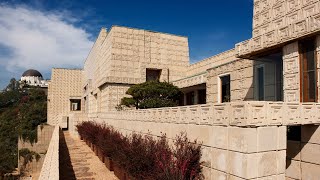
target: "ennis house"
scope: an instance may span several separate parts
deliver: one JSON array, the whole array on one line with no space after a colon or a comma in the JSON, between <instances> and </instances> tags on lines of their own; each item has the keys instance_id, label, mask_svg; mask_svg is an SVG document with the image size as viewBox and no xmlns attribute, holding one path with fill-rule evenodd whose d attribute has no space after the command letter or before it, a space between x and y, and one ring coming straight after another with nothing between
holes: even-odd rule
<instances>
[{"instance_id":1,"label":"ennis house","mask_svg":"<svg viewBox=\"0 0 320 180\"><path fill-rule=\"evenodd\" d=\"M197 139L203 142L203 171L206 179L240 179L266 179L270 180L299 179L320 179L320 128L316 125L320 123L319 87L320 49L320 0L254 0L254 13L251 39L236 44L235 48L193 64L189 63L188 37L131 28L114 26L108 31L102 29L84 64L83 69L53 69L48 91L48 123L66 128L76 136L75 125L85 119L110 124L124 133L135 131L159 136L164 131L171 140L179 132L186 131L190 139ZM182 89L184 96L179 103L183 106L171 108L117 111L116 107L130 86L154 79L170 82Z\"/></svg>"}]
</instances>

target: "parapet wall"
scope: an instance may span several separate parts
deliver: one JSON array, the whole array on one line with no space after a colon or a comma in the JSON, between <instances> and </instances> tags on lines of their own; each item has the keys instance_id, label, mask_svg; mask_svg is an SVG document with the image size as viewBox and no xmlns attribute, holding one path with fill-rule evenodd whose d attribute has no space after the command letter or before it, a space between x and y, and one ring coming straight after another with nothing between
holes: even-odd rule
<instances>
[{"instance_id":1,"label":"parapet wall","mask_svg":"<svg viewBox=\"0 0 320 180\"><path fill-rule=\"evenodd\" d=\"M304 154L306 161L297 165L293 164L286 170L287 142L287 126L291 126L306 125L320 123L320 116L315 113L319 111L320 105L315 103L297 103L244 101L239 102L176 107L141 110L122 111L118 111L96 114L90 114L89 118L82 114L72 114L70 117L70 130L72 135L77 135L75 125L85 120L91 120L100 123L105 123L114 127L124 134L129 134L133 132L137 132L150 135L157 137L165 133L170 142L181 132L186 132L191 141L196 139L202 143L203 163L203 172L206 179L278 179L284 180L292 168L300 167L304 168L300 172L312 172L320 168L320 166L313 163L318 163L317 159L313 160L310 155ZM304 142L309 149L301 150L316 155L318 154L311 150L319 146L314 146L314 141ZM311 136L311 140L318 137Z\"/></svg>"},{"instance_id":2,"label":"parapet wall","mask_svg":"<svg viewBox=\"0 0 320 180\"><path fill-rule=\"evenodd\" d=\"M105 114L100 114L98 118L92 119L97 122L104 123L111 125L125 134L134 132L138 132L155 136L159 136L164 132L171 142L179 132L186 132L190 140L196 139L202 143L203 161L203 172L206 179L223 179L238 178L249 179L263 177L285 179L286 139L286 126L274 126L271 119L268 127L259 127L261 123L256 123L255 119L261 119L265 111L253 111L259 107L263 109L269 105L266 103L255 104L255 102L245 103L241 104L232 103L230 104L212 104L171 108L164 108L147 110L127 111L123 111ZM250 128L251 125L256 125L256 127ZM268 118L263 118L266 123ZM268 126L268 123L263 124Z\"/></svg>"},{"instance_id":3,"label":"parapet wall","mask_svg":"<svg viewBox=\"0 0 320 180\"><path fill-rule=\"evenodd\" d=\"M39 177L40 180L44 180L59 179L59 131L60 129L58 125L56 125L54 129L46 155L41 170Z\"/></svg>"}]
</instances>

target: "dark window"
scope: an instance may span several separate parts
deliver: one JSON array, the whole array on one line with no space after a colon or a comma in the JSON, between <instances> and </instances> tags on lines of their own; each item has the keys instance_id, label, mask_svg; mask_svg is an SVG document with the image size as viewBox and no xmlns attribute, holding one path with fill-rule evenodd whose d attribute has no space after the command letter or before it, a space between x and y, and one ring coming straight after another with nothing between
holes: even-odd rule
<instances>
[{"instance_id":1,"label":"dark window","mask_svg":"<svg viewBox=\"0 0 320 180\"><path fill-rule=\"evenodd\" d=\"M161 70L157 69L146 69L146 81L158 81L160 80Z\"/></svg>"},{"instance_id":2,"label":"dark window","mask_svg":"<svg viewBox=\"0 0 320 180\"><path fill-rule=\"evenodd\" d=\"M221 81L221 101L222 103L226 102L230 102L231 95L230 90L230 75L228 75L220 77Z\"/></svg>"},{"instance_id":3,"label":"dark window","mask_svg":"<svg viewBox=\"0 0 320 180\"><path fill-rule=\"evenodd\" d=\"M202 90L198 90L198 104L206 104L206 89L200 89Z\"/></svg>"},{"instance_id":4,"label":"dark window","mask_svg":"<svg viewBox=\"0 0 320 180\"><path fill-rule=\"evenodd\" d=\"M73 111L80 111L81 109L81 100L79 99L71 99L70 102L70 110Z\"/></svg>"},{"instance_id":5,"label":"dark window","mask_svg":"<svg viewBox=\"0 0 320 180\"><path fill-rule=\"evenodd\" d=\"M287 138L288 140L297 141L301 141L301 126L288 126L287 129Z\"/></svg>"},{"instance_id":6,"label":"dark window","mask_svg":"<svg viewBox=\"0 0 320 180\"><path fill-rule=\"evenodd\" d=\"M264 99L264 67L258 67L257 70L257 78L258 94L258 99L259 101L263 101Z\"/></svg>"},{"instance_id":7,"label":"dark window","mask_svg":"<svg viewBox=\"0 0 320 180\"><path fill-rule=\"evenodd\" d=\"M300 42L299 45L301 57L300 62L301 60L300 66L301 64L301 94L302 102L315 102L316 100L316 87L317 89L316 82L316 64L315 47L315 43L314 39L310 39L312 40L305 40Z\"/></svg>"},{"instance_id":8,"label":"dark window","mask_svg":"<svg viewBox=\"0 0 320 180\"><path fill-rule=\"evenodd\" d=\"M186 94L186 102L187 100L186 105L194 105L194 99L195 95L193 91Z\"/></svg>"}]
</instances>

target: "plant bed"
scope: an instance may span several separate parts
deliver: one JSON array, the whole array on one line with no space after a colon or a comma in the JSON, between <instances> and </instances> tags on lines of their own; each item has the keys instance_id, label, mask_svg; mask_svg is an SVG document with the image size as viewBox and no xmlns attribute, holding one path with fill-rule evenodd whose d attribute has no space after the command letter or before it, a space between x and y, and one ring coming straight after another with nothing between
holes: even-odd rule
<instances>
[{"instance_id":1,"label":"plant bed","mask_svg":"<svg viewBox=\"0 0 320 180\"><path fill-rule=\"evenodd\" d=\"M98 157L104 164L104 159L103 150L102 152L101 148L98 147L98 151L97 149L98 153Z\"/></svg>"},{"instance_id":2,"label":"plant bed","mask_svg":"<svg viewBox=\"0 0 320 180\"><path fill-rule=\"evenodd\" d=\"M88 121L78 125L77 126L79 134L83 137L92 150L110 171L114 171L115 175L121 180L134 180L143 179L147 180L152 179L168 179L172 180L189 179L203 180L201 156L201 145L197 141L191 142L185 133L176 136L172 145L170 146L167 138L164 134L159 138L155 139L151 136L134 133L125 136L111 126Z\"/></svg>"},{"instance_id":3,"label":"plant bed","mask_svg":"<svg viewBox=\"0 0 320 180\"><path fill-rule=\"evenodd\" d=\"M118 163L114 163L113 166L113 168L115 176L119 178L119 180L126 180L126 173L125 171Z\"/></svg>"},{"instance_id":4,"label":"plant bed","mask_svg":"<svg viewBox=\"0 0 320 180\"><path fill-rule=\"evenodd\" d=\"M114 164L111 158L107 157L104 157L104 163L107 168L111 171L114 171L114 165L112 164Z\"/></svg>"}]
</instances>

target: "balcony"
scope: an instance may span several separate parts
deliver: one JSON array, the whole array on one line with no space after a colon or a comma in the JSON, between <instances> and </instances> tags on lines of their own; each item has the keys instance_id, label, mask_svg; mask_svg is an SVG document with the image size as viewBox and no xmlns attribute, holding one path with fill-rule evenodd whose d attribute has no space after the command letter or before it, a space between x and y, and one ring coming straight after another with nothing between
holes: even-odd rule
<instances>
[{"instance_id":1,"label":"balcony","mask_svg":"<svg viewBox=\"0 0 320 180\"><path fill-rule=\"evenodd\" d=\"M99 118L106 119L133 121L165 123L188 124L192 124L216 126L227 126L248 127L271 126L303 125L310 124L320 124L320 104L316 103L291 103L277 102L255 101L245 101L243 102L237 102L217 104L211 104L163 108L140 110L116 111L105 114L100 114Z\"/></svg>"}]
</instances>

